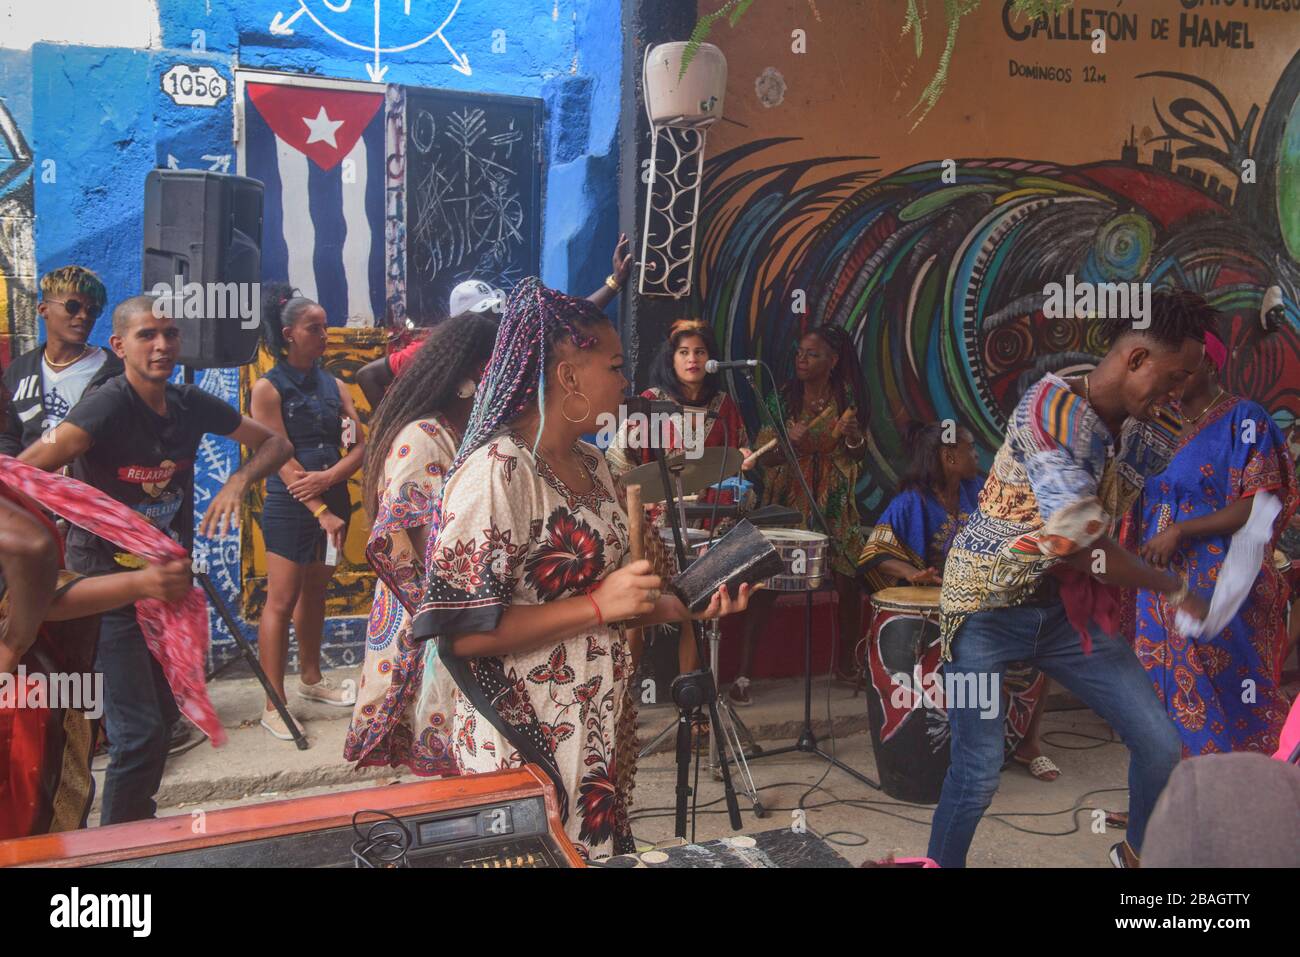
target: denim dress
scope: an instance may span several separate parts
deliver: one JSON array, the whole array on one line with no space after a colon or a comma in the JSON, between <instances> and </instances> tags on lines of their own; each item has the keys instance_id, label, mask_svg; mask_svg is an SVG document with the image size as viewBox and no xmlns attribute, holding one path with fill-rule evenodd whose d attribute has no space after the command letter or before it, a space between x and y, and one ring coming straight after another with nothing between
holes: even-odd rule
<instances>
[{"instance_id":1,"label":"denim dress","mask_svg":"<svg viewBox=\"0 0 1300 957\"><path fill-rule=\"evenodd\" d=\"M306 372L295 369L284 362L280 362L264 376L275 387L281 398L281 411L286 433L294 448L294 456L306 471L326 470L339 461L342 429L341 399L334 379L318 362ZM267 477L267 491L262 517L263 532L267 551L301 564L323 560L326 536L317 518L291 495L278 473ZM351 506L346 482L340 482L326 491L321 497L332 513L347 522L350 518Z\"/></svg>"}]
</instances>

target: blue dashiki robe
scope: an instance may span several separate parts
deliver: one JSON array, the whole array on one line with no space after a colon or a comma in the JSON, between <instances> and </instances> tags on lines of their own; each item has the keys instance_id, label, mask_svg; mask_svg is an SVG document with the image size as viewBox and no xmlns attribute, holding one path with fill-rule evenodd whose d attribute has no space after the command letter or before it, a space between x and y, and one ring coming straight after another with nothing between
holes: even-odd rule
<instances>
[{"instance_id":1,"label":"blue dashiki robe","mask_svg":"<svg viewBox=\"0 0 1300 957\"><path fill-rule=\"evenodd\" d=\"M896 559L921 569L933 567L942 572L948 551L956 534L978 506L978 498L985 480L982 476L962 481L959 487L959 507L956 515L950 514L933 492L910 489L897 494L882 513L870 535L859 559L859 569L865 577L869 588L875 591L901 583L878 567L888 559Z\"/></svg>"},{"instance_id":2,"label":"blue dashiki robe","mask_svg":"<svg viewBox=\"0 0 1300 957\"><path fill-rule=\"evenodd\" d=\"M1278 689L1285 638L1286 582L1273 565L1272 548L1296 507L1296 474L1282 434L1263 406L1234 396L1208 412L1202 421L1188 427L1177 452L1165 470L1147 480L1135 510L1137 541L1142 545L1174 523L1203 517L1260 491L1271 491L1284 505L1250 597L1222 633L1190 639L1171 631L1172 617L1163 595L1144 590L1136 591L1134 649L1181 736L1186 756L1233 751L1275 752L1288 706ZM1172 558L1172 569L1187 578L1190 588L1209 602L1231 541L1230 534L1186 540Z\"/></svg>"}]
</instances>

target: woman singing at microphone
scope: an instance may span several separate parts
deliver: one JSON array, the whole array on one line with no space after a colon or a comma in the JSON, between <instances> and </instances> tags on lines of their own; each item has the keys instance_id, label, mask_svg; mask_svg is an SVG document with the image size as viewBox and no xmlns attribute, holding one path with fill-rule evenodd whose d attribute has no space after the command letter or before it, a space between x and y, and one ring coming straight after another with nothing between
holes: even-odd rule
<instances>
[{"instance_id":1,"label":"woman singing at microphone","mask_svg":"<svg viewBox=\"0 0 1300 957\"><path fill-rule=\"evenodd\" d=\"M770 419L778 419L784 407L785 426L802 472L833 538L829 554L838 598L840 662L837 666L846 675L853 672L852 653L860 632L860 592L856 580L856 562L864 546L854 493L866 444L858 420L859 396L863 394L860 364L851 339L843 329L827 323L803 335L795 354L795 379L781 390L779 405L775 394L766 402ZM774 504L797 510L804 515L809 529L819 531L802 484L786 463L779 446L763 454L757 462L765 467L763 505ZM752 611L746 616L740 671L728 694L733 704L751 704L750 683L754 651L762 625L770 619L777 594L760 590L751 601ZM759 448L777 436L770 426L763 428L756 440Z\"/></svg>"},{"instance_id":2,"label":"woman singing at microphone","mask_svg":"<svg viewBox=\"0 0 1300 957\"><path fill-rule=\"evenodd\" d=\"M728 447L740 449L747 456L748 437L740 412L722 385L720 374L705 371L706 361L719 357L719 353L712 330L701 320L679 320L671 326L669 338L659 350L651 370L651 387L640 394L647 399L673 402L682 407L685 415L703 423L704 447ZM625 423L606 455L613 473L617 478L632 468L655 460L653 445L661 436L645 436L630 423ZM674 430L671 435L669 449L676 450L683 448L683 437Z\"/></svg>"},{"instance_id":3,"label":"woman singing at microphone","mask_svg":"<svg viewBox=\"0 0 1300 957\"><path fill-rule=\"evenodd\" d=\"M627 516L603 455L580 437L595 432L602 415L615 413L627 387L620 337L598 307L527 279L512 294L462 442L444 485L438 533L427 555L428 581L414 627L417 639L442 638L456 660L448 661L460 674L451 735L455 760L465 774L538 763L556 783L569 837L584 857L592 859L633 849L627 811L635 770L635 711L629 691L630 664L624 630L692 617L677 598L657 594L662 584L645 560L622 564L630 549ZM742 586L733 600L722 588L701 617L716 617L746 608L750 589Z\"/></svg>"}]
</instances>

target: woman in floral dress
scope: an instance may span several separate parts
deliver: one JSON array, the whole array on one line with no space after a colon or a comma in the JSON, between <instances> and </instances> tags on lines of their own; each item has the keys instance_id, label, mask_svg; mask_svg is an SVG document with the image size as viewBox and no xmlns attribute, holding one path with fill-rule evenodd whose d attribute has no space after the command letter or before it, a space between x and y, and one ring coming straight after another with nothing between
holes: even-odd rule
<instances>
[{"instance_id":1,"label":"woman in floral dress","mask_svg":"<svg viewBox=\"0 0 1300 957\"><path fill-rule=\"evenodd\" d=\"M450 467L472 409L474 392L493 347L498 325L494 318L470 315L440 324L428 337L372 415L362 494L373 521L366 554L378 577L368 625L366 650L359 691L344 749L345 759L359 766L403 766L420 776L456 774L450 743L453 683L436 658L436 643L425 645L414 640L411 626L424 586L424 557L444 476Z\"/></svg>"},{"instance_id":2,"label":"woman in floral dress","mask_svg":"<svg viewBox=\"0 0 1300 957\"><path fill-rule=\"evenodd\" d=\"M598 430L598 418L615 412L626 388L620 337L597 307L528 279L513 292L464 439L444 488L438 533L429 552L427 585L415 626L417 639L435 640L466 664L455 700L451 752L465 774L538 763L556 785L568 835L584 858L593 859L633 849L627 814L635 766L635 714L629 689L630 663L624 629L690 617L677 598L658 594L661 582L645 560L622 564L628 550L628 523L621 496L599 451L579 438ZM743 587L734 600L720 591L702 617L744 609L749 590ZM483 712L474 702L491 702L492 712Z\"/></svg>"}]
</instances>

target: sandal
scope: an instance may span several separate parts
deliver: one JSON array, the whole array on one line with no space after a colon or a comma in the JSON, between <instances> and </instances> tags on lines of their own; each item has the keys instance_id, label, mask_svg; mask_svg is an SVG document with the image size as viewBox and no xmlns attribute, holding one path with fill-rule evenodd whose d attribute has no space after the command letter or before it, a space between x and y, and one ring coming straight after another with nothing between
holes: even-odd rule
<instances>
[{"instance_id":1,"label":"sandal","mask_svg":"<svg viewBox=\"0 0 1300 957\"><path fill-rule=\"evenodd\" d=\"M697 750L703 752L708 750L709 745L710 725L710 721L709 717L703 715L696 718L693 723L694 739L695 746Z\"/></svg>"},{"instance_id":2,"label":"sandal","mask_svg":"<svg viewBox=\"0 0 1300 957\"><path fill-rule=\"evenodd\" d=\"M1037 779L1047 782L1052 782L1060 777L1061 772L1051 759L1043 755L1039 755L1031 760L1022 759L1019 755L1013 755L1013 760L1020 765L1025 766L1030 774Z\"/></svg>"},{"instance_id":3,"label":"sandal","mask_svg":"<svg viewBox=\"0 0 1300 957\"><path fill-rule=\"evenodd\" d=\"M735 706L751 706L753 702L750 693L750 680L744 676L738 676L732 684L728 692L728 701Z\"/></svg>"},{"instance_id":4,"label":"sandal","mask_svg":"<svg viewBox=\"0 0 1300 957\"><path fill-rule=\"evenodd\" d=\"M1105 819L1106 826L1110 828L1121 829L1127 828L1128 824L1128 811L1118 812L1107 812Z\"/></svg>"}]
</instances>

